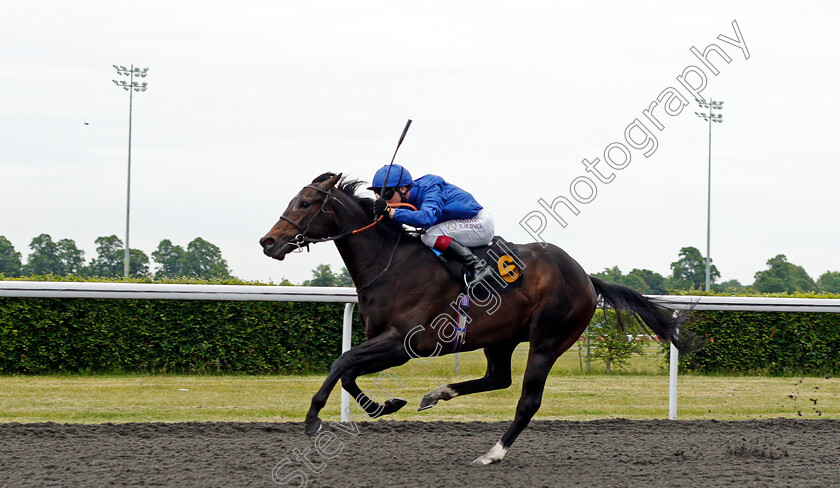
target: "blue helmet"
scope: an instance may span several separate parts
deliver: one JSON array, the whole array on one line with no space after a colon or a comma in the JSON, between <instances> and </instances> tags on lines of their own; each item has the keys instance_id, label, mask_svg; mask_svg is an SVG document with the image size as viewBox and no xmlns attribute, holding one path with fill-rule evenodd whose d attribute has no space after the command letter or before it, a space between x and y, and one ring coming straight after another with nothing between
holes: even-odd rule
<instances>
[{"instance_id":1,"label":"blue helmet","mask_svg":"<svg viewBox=\"0 0 840 488\"><path fill-rule=\"evenodd\" d=\"M408 170L398 164L392 164L389 169L389 165L385 165L376 172L370 187L367 188L370 190L379 191L382 187L391 188L407 186L412 186L413 180ZM387 183L385 180L387 173Z\"/></svg>"}]
</instances>

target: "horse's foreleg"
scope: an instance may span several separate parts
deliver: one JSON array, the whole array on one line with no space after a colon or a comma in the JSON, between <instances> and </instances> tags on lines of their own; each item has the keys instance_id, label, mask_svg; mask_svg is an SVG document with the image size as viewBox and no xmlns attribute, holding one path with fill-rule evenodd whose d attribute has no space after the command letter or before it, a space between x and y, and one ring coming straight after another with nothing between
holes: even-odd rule
<instances>
[{"instance_id":1,"label":"horse's foreleg","mask_svg":"<svg viewBox=\"0 0 840 488\"><path fill-rule=\"evenodd\" d=\"M395 397L390 391L381 384L381 377L375 382L377 389L382 395L378 393L372 399L363 391L357 386L356 381L357 374L353 372L347 372L341 379L343 389L347 391L356 401L370 418L376 418L396 412L408 403L403 399ZM388 398L381 404L376 401L383 397Z\"/></svg>"},{"instance_id":2,"label":"horse's foreleg","mask_svg":"<svg viewBox=\"0 0 840 488\"><path fill-rule=\"evenodd\" d=\"M334 362L328 375L321 387L312 398L311 405L305 420L305 432L310 435L317 433L321 428L321 422L317 415L325 405L330 394L338 380L345 377L354 380L359 373L380 371L388 367L405 363L409 358L403 347L402 340L394 334L387 335L383 334L360 345L344 353Z\"/></svg>"},{"instance_id":3,"label":"horse's foreleg","mask_svg":"<svg viewBox=\"0 0 840 488\"><path fill-rule=\"evenodd\" d=\"M475 460L474 463L484 465L500 462L509 448L528 424L541 405L542 396L546 380L551 368L559 355L555 350L539 351L531 348L523 381L522 393L516 409L515 419L504 434L501 439L489 452Z\"/></svg>"},{"instance_id":4,"label":"horse's foreleg","mask_svg":"<svg viewBox=\"0 0 840 488\"><path fill-rule=\"evenodd\" d=\"M511 384L511 357L516 345L508 345L492 346L484 349L487 362L487 368L484 377L478 379L444 385L426 394L422 399L417 411L433 408L440 399L446 401L457 396L461 396L481 392L508 388Z\"/></svg>"},{"instance_id":5,"label":"horse's foreleg","mask_svg":"<svg viewBox=\"0 0 840 488\"><path fill-rule=\"evenodd\" d=\"M382 360L376 360L377 356L370 356L367 361L361 361L347 370L341 378L342 387L355 399L369 417L374 418L393 413L402 408L408 402L395 396L384 383L390 377L400 383L403 387L407 387L394 373L381 374L374 381L375 391L372 399L356 385L356 378L361 375L381 372L391 367L401 365L408 361L409 357L404 355L390 355ZM375 400L386 399L381 405Z\"/></svg>"},{"instance_id":6,"label":"horse's foreleg","mask_svg":"<svg viewBox=\"0 0 840 488\"><path fill-rule=\"evenodd\" d=\"M332 390L340 377L347 368L350 363L352 350L344 353L335 360L332 365L330 371L321 387L312 398L310 407L305 419L305 433L312 436L321 430L322 426L321 420L318 418L318 414L325 405Z\"/></svg>"}]
</instances>

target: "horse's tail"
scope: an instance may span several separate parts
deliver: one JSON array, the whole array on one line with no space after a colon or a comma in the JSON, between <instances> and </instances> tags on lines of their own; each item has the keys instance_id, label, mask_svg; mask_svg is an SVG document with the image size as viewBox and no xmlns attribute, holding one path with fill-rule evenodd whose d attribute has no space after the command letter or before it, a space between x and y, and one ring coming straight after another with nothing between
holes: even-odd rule
<instances>
[{"instance_id":1,"label":"horse's tail","mask_svg":"<svg viewBox=\"0 0 840 488\"><path fill-rule=\"evenodd\" d=\"M686 330L681 330L680 326L685 320L689 312L675 313L675 311L645 297L633 289L621 285L609 284L591 276L590 277L596 292L601 295L605 304L614 307L619 325L623 328L622 314L628 313L636 320L644 324L659 337L670 342L682 353L691 352L698 349L700 345L693 334Z\"/></svg>"}]
</instances>

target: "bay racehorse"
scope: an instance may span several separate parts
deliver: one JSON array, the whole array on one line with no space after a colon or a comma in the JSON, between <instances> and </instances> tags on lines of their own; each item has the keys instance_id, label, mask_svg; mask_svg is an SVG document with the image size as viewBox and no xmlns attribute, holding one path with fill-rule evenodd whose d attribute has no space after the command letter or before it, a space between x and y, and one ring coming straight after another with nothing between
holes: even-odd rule
<instances>
[{"instance_id":1,"label":"bay racehorse","mask_svg":"<svg viewBox=\"0 0 840 488\"><path fill-rule=\"evenodd\" d=\"M401 226L388 218L373 226L372 199L355 195L362 182L342 180L340 174L324 173L294 196L280 219L260 241L265 255L282 261L287 253L313 243L333 240L357 288L360 314L367 340L336 358L321 388L314 395L304 423L306 434L316 434L322 426L318 415L338 380L372 418L394 412L406 404L405 400L393 398L380 405L366 396L356 384L356 377L407 363L410 359L448 353L453 349L445 346L454 325L453 300L460 295L462 287L438 261L437 257L418 239L409 236ZM677 333L683 317L628 288L605 283L588 275L581 266L561 249L548 243L519 245L519 256L523 269L521 285L496 297L495 306L474 301L462 351L483 349L487 361L486 374L481 378L445 385L426 394L419 405L421 410L458 396L510 387L511 383L511 358L515 347L526 340L530 344L521 393L514 420L498 442L474 462L484 464L499 462L539 408L546 379L557 358L576 342L591 320L600 296L605 304L644 323L663 340L669 341L684 353L693 348L692 340Z\"/></svg>"}]
</instances>

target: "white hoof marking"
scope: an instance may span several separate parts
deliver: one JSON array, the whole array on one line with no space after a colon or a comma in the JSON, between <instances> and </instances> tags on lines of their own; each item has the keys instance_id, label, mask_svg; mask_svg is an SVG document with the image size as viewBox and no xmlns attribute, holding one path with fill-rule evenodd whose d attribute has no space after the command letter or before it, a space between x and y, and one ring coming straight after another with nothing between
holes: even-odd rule
<instances>
[{"instance_id":1,"label":"white hoof marking","mask_svg":"<svg viewBox=\"0 0 840 488\"><path fill-rule=\"evenodd\" d=\"M506 453L507 449L502 446L501 442L497 442L490 451L486 454L476 459L473 464L481 465L485 465L497 463L501 461Z\"/></svg>"},{"instance_id":2,"label":"white hoof marking","mask_svg":"<svg viewBox=\"0 0 840 488\"><path fill-rule=\"evenodd\" d=\"M457 392L456 392L451 388L447 385L444 385L439 387L432 392L436 399L442 399L447 400L458 396Z\"/></svg>"}]
</instances>

